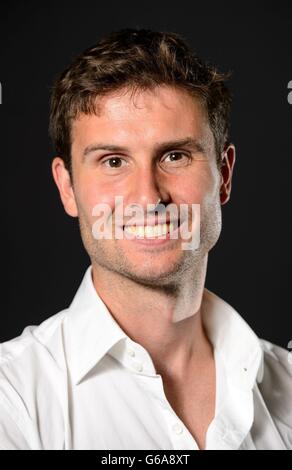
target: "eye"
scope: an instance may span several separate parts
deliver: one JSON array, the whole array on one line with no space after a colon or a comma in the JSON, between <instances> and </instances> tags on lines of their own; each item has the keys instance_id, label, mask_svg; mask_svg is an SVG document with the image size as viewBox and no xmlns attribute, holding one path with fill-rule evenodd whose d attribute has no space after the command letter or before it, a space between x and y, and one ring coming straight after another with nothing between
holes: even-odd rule
<instances>
[{"instance_id":1,"label":"eye","mask_svg":"<svg viewBox=\"0 0 292 470\"><path fill-rule=\"evenodd\" d=\"M189 155L179 151L173 151L168 154L163 161L163 163L171 163L173 167L174 166L181 166L188 163L191 157Z\"/></svg>"},{"instance_id":2,"label":"eye","mask_svg":"<svg viewBox=\"0 0 292 470\"><path fill-rule=\"evenodd\" d=\"M120 157L111 157L102 161L102 165L103 165L106 167L111 169L120 168L122 167L122 162L125 162L126 164L125 160Z\"/></svg>"}]
</instances>

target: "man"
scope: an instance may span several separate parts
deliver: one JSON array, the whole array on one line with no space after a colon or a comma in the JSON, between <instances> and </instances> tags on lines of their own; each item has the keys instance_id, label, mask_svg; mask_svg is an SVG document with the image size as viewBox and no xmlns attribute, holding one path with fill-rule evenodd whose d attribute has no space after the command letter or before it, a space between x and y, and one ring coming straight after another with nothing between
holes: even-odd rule
<instances>
[{"instance_id":1,"label":"man","mask_svg":"<svg viewBox=\"0 0 292 470\"><path fill-rule=\"evenodd\" d=\"M286 351L258 338L231 306L204 287L209 252L218 240L221 229L221 206L229 200L236 148L230 143L228 134L231 97L225 83L227 77L200 60L178 34L126 29L111 34L83 53L56 79L51 102L50 131L57 153L52 164L52 172L66 213L79 219L82 240L91 262L72 304L38 326L28 326L19 337L1 345L0 390L0 448L8 449L292 449L291 367ZM132 217L131 209L137 209L136 219ZM98 224L103 211L103 224Z\"/></svg>"}]
</instances>

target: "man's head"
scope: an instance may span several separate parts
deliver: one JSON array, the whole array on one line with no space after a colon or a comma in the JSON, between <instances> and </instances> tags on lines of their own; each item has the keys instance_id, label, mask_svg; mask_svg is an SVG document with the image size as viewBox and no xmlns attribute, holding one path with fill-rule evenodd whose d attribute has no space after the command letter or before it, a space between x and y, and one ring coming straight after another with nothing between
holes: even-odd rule
<instances>
[{"instance_id":1,"label":"man's head","mask_svg":"<svg viewBox=\"0 0 292 470\"><path fill-rule=\"evenodd\" d=\"M79 218L83 242L93 264L121 274L146 285L173 284L205 256L217 241L221 228L221 205L229 200L232 173L235 157L234 148L228 140L231 95L223 82L228 78L202 62L189 48L178 34L127 29L114 33L87 50L66 69L55 83L51 104L50 131L58 156L53 160L52 170L66 213ZM147 204L155 204L160 198L162 205L199 204L201 209L201 243L198 249L190 253L181 251L181 240L172 240L159 245L144 245L132 240L95 240L92 234L93 217L91 212L96 204L108 204L115 213L115 196L122 196L125 205L140 205L147 214Z\"/></svg>"},{"instance_id":2,"label":"man's head","mask_svg":"<svg viewBox=\"0 0 292 470\"><path fill-rule=\"evenodd\" d=\"M224 146L228 141L231 95L224 83L228 78L227 74L221 74L213 67L203 62L189 47L184 39L179 34L168 32L158 32L147 30L125 29L114 33L101 40L78 57L73 62L60 76L54 84L51 101L50 132L54 146L59 156L63 158L67 168L71 170L72 123L79 114L91 114L98 111L98 100L103 96L124 88L135 90L146 90L153 89L160 85L168 85L178 87L185 90L203 104L215 141L216 154L219 163Z\"/></svg>"}]
</instances>

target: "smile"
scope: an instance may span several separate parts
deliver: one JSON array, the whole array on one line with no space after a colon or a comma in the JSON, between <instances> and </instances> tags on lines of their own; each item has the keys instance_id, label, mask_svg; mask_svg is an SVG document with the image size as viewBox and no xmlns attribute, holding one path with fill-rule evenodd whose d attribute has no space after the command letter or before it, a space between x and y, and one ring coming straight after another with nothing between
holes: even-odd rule
<instances>
[{"instance_id":1,"label":"smile","mask_svg":"<svg viewBox=\"0 0 292 470\"><path fill-rule=\"evenodd\" d=\"M161 237L169 236L176 231L179 225L178 221L174 222L170 222L158 224L150 225L126 225L122 228L124 228L124 232L132 237L137 238L151 239Z\"/></svg>"}]
</instances>

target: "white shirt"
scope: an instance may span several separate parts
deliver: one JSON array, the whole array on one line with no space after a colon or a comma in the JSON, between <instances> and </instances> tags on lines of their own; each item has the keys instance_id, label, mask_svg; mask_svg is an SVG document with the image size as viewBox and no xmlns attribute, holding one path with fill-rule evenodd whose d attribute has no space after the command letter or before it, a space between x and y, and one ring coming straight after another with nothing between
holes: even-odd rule
<instances>
[{"instance_id":1,"label":"white shirt","mask_svg":"<svg viewBox=\"0 0 292 470\"><path fill-rule=\"evenodd\" d=\"M19 337L0 344L0 449L16 449L51 450L55 449L152 450L198 450L195 439L172 408L164 393L162 377L156 373L151 357L144 347L129 338L114 319L97 293L92 282L92 267L88 266L81 284L69 308L52 316L38 326L27 326ZM206 449L226 450L245 449L292 449L292 365L288 358L288 351L258 338L236 311L223 300L205 288L202 303L203 316L209 337L213 345L216 365L216 412L206 434Z\"/></svg>"}]
</instances>

